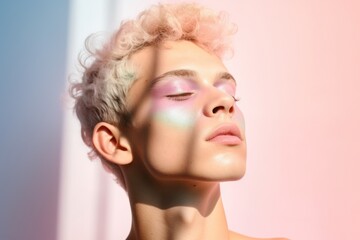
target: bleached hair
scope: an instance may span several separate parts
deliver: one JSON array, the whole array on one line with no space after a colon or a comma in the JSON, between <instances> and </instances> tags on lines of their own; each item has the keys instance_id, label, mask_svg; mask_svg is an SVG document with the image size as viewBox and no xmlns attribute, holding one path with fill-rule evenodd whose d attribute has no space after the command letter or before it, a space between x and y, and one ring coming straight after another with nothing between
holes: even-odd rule
<instances>
[{"instance_id":1,"label":"bleached hair","mask_svg":"<svg viewBox=\"0 0 360 240\"><path fill-rule=\"evenodd\" d=\"M70 87L70 92L75 101L74 109L81 123L81 134L85 143L94 150L91 139L95 125L100 122L107 122L120 128L126 126L129 120L129 112L126 105L127 92L137 77L136 70L131 64L129 59L132 54L147 46L156 45L167 40L188 40L221 58L226 53L231 52L230 43L230 38L236 31L236 26L228 22L226 14L222 13L217 13L196 4L184 3L180 4L162 4L154 5L142 12L133 20L122 21L120 27L102 47L92 50L91 42L98 35L90 35L85 43L88 56L85 60L80 62L84 69L81 81L73 82Z\"/></svg>"}]
</instances>

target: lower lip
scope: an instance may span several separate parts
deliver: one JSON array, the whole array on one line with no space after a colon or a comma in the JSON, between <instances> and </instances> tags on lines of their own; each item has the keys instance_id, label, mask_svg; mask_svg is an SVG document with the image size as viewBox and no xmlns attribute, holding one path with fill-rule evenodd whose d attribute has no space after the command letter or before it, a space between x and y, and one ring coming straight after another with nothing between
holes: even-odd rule
<instances>
[{"instance_id":1,"label":"lower lip","mask_svg":"<svg viewBox=\"0 0 360 240\"><path fill-rule=\"evenodd\" d=\"M232 135L219 135L209 140L211 142L213 142L225 145L239 145L241 143L241 139L239 137Z\"/></svg>"}]
</instances>

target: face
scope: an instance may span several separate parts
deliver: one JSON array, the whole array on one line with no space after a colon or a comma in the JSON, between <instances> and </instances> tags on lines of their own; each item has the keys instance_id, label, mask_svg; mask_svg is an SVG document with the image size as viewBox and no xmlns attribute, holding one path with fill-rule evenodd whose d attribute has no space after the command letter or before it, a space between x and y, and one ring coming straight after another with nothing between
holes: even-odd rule
<instances>
[{"instance_id":1,"label":"face","mask_svg":"<svg viewBox=\"0 0 360 240\"><path fill-rule=\"evenodd\" d=\"M157 47L147 47L134 54L130 59L138 71L138 79L129 90L128 99L128 105L133 114L131 131L134 159L139 162L154 177L167 180L172 179L186 180L217 181L235 180L241 178L245 171L246 145L244 131L244 120L241 112L235 104L235 97L236 83L219 58L189 41L168 41Z\"/></svg>"}]
</instances>

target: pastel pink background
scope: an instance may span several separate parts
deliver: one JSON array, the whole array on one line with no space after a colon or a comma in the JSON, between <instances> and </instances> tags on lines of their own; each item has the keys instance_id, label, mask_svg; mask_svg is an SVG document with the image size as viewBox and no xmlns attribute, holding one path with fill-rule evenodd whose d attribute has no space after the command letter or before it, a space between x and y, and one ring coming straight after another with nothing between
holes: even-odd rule
<instances>
[{"instance_id":1,"label":"pastel pink background","mask_svg":"<svg viewBox=\"0 0 360 240\"><path fill-rule=\"evenodd\" d=\"M248 144L248 160L246 177L237 182L223 184L223 193L228 220L230 228L239 232L258 237L283 236L293 239L319 240L320 239L360 239L360 194L359 190L360 150L360 44L360 1L290 1L280 0L264 1L260 0L244 1L202 1L197 1L210 7L228 12L231 20L238 25L238 33L235 40L235 56L225 62L238 81L238 94L241 98L240 106L245 115ZM119 193L112 199L112 191L119 191L110 177L103 175L99 184L102 193L107 192L107 197L101 197L98 201L109 204L97 213L100 219L111 218L105 212L118 213L121 217L114 217L108 221L117 223L117 229L125 236L130 224L130 215L125 194ZM132 5L135 13L154 1L146 1ZM76 138L77 132L68 130L72 133L66 133L64 144L69 144L68 138ZM82 237L81 229L87 225L79 223L77 237ZM106 231L104 227L99 227L98 232ZM72 156L76 153L70 151L66 156ZM113 187L105 187L110 181ZM78 199L85 198L77 194ZM58 237L62 240L70 238ZM85 169L81 168L82 175Z\"/></svg>"},{"instance_id":2,"label":"pastel pink background","mask_svg":"<svg viewBox=\"0 0 360 240\"><path fill-rule=\"evenodd\" d=\"M239 32L236 43L236 56L230 64L240 82L239 90L243 99L241 105L246 118L248 143L248 169L246 177L238 184L226 187L225 192L231 196L227 200L230 225L254 234L261 233L268 236L274 234L286 236L292 239L360 239L360 178L358 173L360 169L360 93L360 1L239 1L235 6L226 9L239 25ZM235 186L240 190L234 195Z\"/></svg>"},{"instance_id":3,"label":"pastel pink background","mask_svg":"<svg viewBox=\"0 0 360 240\"><path fill-rule=\"evenodd\" d=\"M231 0L197 0L211 8L228 12L231 20L239 26L235 42L235 56L225 62L238 81L240 104L245 116L248 142L248 159L246 176L240 181L222 184L223 196L230 228L242 233L260 237L283 236L296 240L360 240L360 126L360 1L354 0ZM1 27L0 60L1 75L0 82L0 240L75 240L115 240L124 239L129 229L131 219L126 194L114 181L112 176L104 172L98 162L89 162L79 134L79 125L64 95L67 76L75 71L77 55L83 46L84 40L90 33L114 29L123 18L131 17L157 0L77 0L49 1L34 0L30 1L1 1L0 6L0 23Z\"/></svg>"}]
</instances>

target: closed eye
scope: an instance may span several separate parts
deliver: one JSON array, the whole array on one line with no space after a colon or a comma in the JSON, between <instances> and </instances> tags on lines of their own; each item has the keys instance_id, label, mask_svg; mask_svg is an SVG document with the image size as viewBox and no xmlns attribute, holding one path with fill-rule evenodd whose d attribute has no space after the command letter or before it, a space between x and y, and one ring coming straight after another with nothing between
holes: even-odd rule
<instances>
[{"instance_id":1,"label":"closed eye","mask_svg":"<svg viewBox=\"0 0 360 240\"><path fill-rule=\"evenodd\" d=\"M176 94L166 95L167 98L174 101L184 101L190 98L193 94L192 92L184 92L186 93L182 93Z\"/></svg>"}]
</instances>

